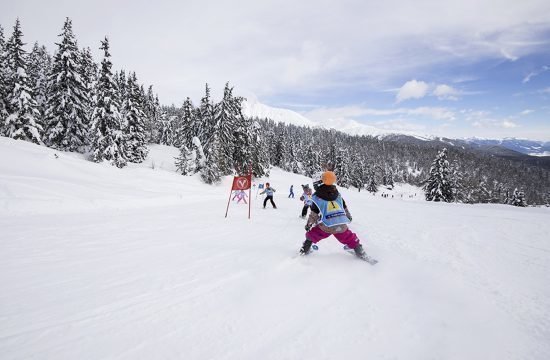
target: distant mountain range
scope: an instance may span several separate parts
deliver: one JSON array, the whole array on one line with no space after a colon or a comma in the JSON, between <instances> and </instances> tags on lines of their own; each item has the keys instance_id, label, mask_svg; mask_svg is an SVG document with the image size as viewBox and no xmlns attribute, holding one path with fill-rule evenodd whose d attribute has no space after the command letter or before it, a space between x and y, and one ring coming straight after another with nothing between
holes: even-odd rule
<instances>
[{"instance_id":1,"label":"distant mountain range","mask_svg":"<svg viewBox=\"0 0 550 360\"><path fill-rule=\"evenodd\" d=\"M243 115L251 117L268 118L274 121L301 126L331 128L353 135L368 135L391 141L426 141L441 142L451 146L457 146L468 147L489 153L496 156L514 158L521 157L526 154L530 157L548 157L547 159L531 160L529 162L550 164L550 142L514 138L496 139L471 138L465 139L454 139L428 135L421 135L410 132L380 129L375 127L363 124L354 120L332 120L321 123L317 123L294 111L288 109L274 108L256 101L244 101L243 106Z\"/></svg>"},{"instance_id":2,"label":"distant mountain range","mask_svg":"<svg viewBox=\"0 0 550 360\"><path fill-rule=\"evenodd\" d=\"M518 152L529 155L536 156L550 156L550 142L537 141L525 139L510 138L500 139L501 140L485 139L472 138L470 139L466 139L466 142L482 146L499 146Z\"/></svg>"}]
</instances>

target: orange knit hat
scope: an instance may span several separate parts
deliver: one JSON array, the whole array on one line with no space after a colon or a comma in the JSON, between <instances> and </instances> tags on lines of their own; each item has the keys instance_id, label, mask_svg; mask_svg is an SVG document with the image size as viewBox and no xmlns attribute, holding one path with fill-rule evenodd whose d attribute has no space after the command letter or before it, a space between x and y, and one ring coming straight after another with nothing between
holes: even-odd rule
<instances>
[{"instance_id":1,"label":"orange knit hat","mask_svg":"<svg viewBox=\"0 0 550 360\"><path fill-rule=\"evenodd\" d=\"M330 171L325 171L322 175L321 177L323 184L328 185L334 185L336 182L336 176L334 172Z\"/></svg>"}]
</instances>

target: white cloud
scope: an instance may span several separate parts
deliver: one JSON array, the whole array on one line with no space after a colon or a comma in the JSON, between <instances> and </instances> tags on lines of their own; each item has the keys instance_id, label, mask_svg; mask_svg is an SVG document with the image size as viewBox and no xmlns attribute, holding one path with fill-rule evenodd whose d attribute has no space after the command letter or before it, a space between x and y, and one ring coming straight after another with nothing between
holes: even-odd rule
<instances>
[{"instance_id":1,"label":"white cloud","mask_svg":"<svg viewBox=\"0 0 550 360\"><path fill-rule=\"evenodd\" d=\"M515 128L519 126L519 125L515 123L510 120L505 120L500 123L500 125L504 128Z\"/></svg>"},{"instance_id":2,"label":"white cloud","mask_svg":"<svg viewBox=\"0 0 550 360\"><path fill-rule=\"evenodd\" d=\"M460 93L459 91L451 86L445 84L441 84L436 86L433 92L433 95L437 97L441 100L458 100Z\"/></svg>"},{"instance_id":3,"label":"white cloud","mask_svg":"<svg viewBox=\"0 0 550 360\"><path fill-rule=\"evenodd\" d=\"M523 116L530 114L534 112L534 110L530 109L526 109L524 110L519 114Z\"/></svg>"},{"instance_id":4,"label":"white cloud","mask_svg":"<svg viewBox=\"0 0 550 360\"><path fill-rule=\"evenodd\" d=\"M423 98L428 92L429 86L425 81L410 80L405 83L397 92L396 99L397 103L409 99L416 99Z\"/></svg>"}]
</instances>

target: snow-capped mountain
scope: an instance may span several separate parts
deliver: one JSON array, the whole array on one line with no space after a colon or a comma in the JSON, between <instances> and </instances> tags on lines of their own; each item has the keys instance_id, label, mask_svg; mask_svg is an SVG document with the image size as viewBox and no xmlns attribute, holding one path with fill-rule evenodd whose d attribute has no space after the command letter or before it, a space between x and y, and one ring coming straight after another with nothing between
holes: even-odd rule
<instances>
[{"instance_id":1,"label":"snow-capped mountain","mask_svg":"<svg viewBox=\"0 0 550 360\"><path fill-rule=\"evenodd\" d=\"M496 139L471 138L463 139L454 139L416 133L411 131L383 129L361 123L355 120L347 118L333 118L320 121L314 121L295 111L287 109L272 107L261 103L256 100L248 100L243 103L243 115L251 117L268 118L274 121L298 126L319 127L337 130L352 135L363 135L394 140L407 139L413 139L423 141L440 141L453 146L462 146L466 143L475 147L492 147L496 146L523 154L534 156L550 156L550 142L537 141L533 140L512 138Z\"/></svg>"},{"instance_id":2,"label":"snow-capped mountain","mask_svg":"<svg viewBox=\"0 0 550 360\"><path fill-rule=\"evenodd\" d=\"M303 126L314 127L319 125L295 111L287 109L271 107L254 100L245 100L242 105L243 115L249 117L257 117L261 119L268 118L276 122L281 122L287 124L291 124L299 126Z\"/></svg>"},{"instance_id":3,"label":"snow-capped mountain","mask_svg":"<svg viewBox=\"0 0 550 360\"><path fill-rule=\"evenodd\" d=\"M538 141L533 140L512 138L496 139L490 139L470 138L465 140L467 142L471 144L482 145L497 145L518 152L529 155L536 156L550 156L550 142Z\"/></svg>"},{"instance_id":4,"label":"snow-capped mountain","mask_svg":"<svg viewBox=\"0 0 550 360\"><path fill-rule=\"evenodd\" d=\"M272 107L261 103L255 100L247 100L243 102L243 114L249 117L268 118L274 121L298 126L319 127L330 129L334 129L352 135L365 135L377 137L383 137L391 135L406 135L415 137L422 140L428 140L433 138L427 135L421 135L412 132L404 131L381 129L376 127L364 124L352 119L347 119L337 118L325 120L321 122L314 121L295 111L288 109Z\"/></svg>"}]
</instances>

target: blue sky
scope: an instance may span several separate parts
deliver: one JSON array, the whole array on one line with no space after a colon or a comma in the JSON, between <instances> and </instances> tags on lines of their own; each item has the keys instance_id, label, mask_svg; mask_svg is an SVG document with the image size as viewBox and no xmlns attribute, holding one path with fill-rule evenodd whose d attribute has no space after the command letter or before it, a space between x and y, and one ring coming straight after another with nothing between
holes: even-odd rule
<instances>
[{"instance_id":1,"label":"blue sky","mask_svg":"<svg viewBox=\"0 0 550 360\"><path fill-rule=\"evenodd\" d=\"M136 71L141 81L155 85L162 103L179 105L187 95L197 102L202 94L205 81L210 83L216 96L220 96L225 82L230 81L237 93L272 106L293 109L319 122L347 119L382 128L453 137L517 137L550 140L550 0L509 0L413 1L289 1L156 1L75 1L1 0L0 22L8 35L17 15L21 19L24 35L29 48L35 40L53 50L65 16L71 17L80 46L91 46L99 60L99 42L105 34L110 36L115 67Z\"/></svg>"}]
</instances>

